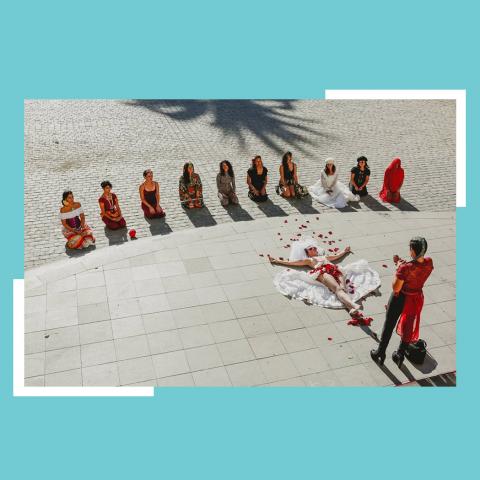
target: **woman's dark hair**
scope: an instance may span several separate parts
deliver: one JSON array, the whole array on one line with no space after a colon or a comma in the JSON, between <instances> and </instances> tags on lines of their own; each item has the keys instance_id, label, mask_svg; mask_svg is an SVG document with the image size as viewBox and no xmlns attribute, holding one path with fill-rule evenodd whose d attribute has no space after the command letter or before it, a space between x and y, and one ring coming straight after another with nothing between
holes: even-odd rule
<instances>
[{"instance_id":1,"label":"woman's dark hair","mask_svg":"<svg viewBox=\"0 0 480 480\"><path fill-rule=\"evenodd\" d=\"M145 179L148 173L153 173L151 169L146 169L145 171L144 169L143 176Z\"/></svg>"},{"instance_id":2,"label":"woman's dark hair","mask_svg":"<svg viewBox=\"0 0 480 480\"><path fill-rule=\"evenodd\" d=\"M262 160L260 155L257 155L253 157L252 162L252 167L255 167L256 166L255 163L257 159L260 159L262 161L262 165L263 165L263 161Z\"/></svg>"},{"instance_id":3,"label":"woman's dark hair","mask_svg":"<svg viewBox=\"0 0 480 480\"><path fill-rule=\"evenodd\" d=\"M365 168L368 168L368 161L367 157L363 156L361 156L357 158L357 165L360 161L364 161L365 163Z\"/></svg>"},{"instance_id":4,"label":"woman's dark hair","mask_svg":"<svg viewBox=\"0 0 480 480\"><path fill-rule=\"evenodd\" d=\"M415 237L410 240L410 245L409 243L410 248L415 252L416 257L424 256L427 250L428 246L426 239L422 237Z\"/></svg>"},{"instance_id":5,"label":"woman's dark hair","mask_svg":"<svg viewBox=\"0 0 480 480\"><path fill-rule=\"evenodd\" d=\"M289 151L288 151L283 155L282 160L282 164L284 171L285 172L288 168L288 161L289 157L291 160L292 156L292 153Z\"/></svg>"},{"instance_id":6,"label":"woman's dark hair","mask_svg":"<svg viewBox=\"0 0 480 480\"><path fill-rule=\"evenodd\" d=\"M108 186L108 187L112 188L112 184L107 180L101 183L101 188L104 189Z\"/></svg>"},{"instance_id":7,"label":"woman's dark hair","mask_svg":"<svg viewBox=\"0 0 480 480\"><path fill-rule=\"evenodd\" d=\"M69 191L64 191L62 195L62 204L64 205L65 200L66 200L69 195L73 194L72 191L68 190Z\"/></svg>"},{"instance_id":8,"label":"woman's dark hair","mask_svg":"<svg viewBox=\"0 0 480 480\"><path fill-rule=\"evenodd\" d=\"M234 176L233 168L231 164L228 160L223 160L225 161L221 161L219 165L220 173L220 174L224 175L225 173L223 170L222 165L225 163L227 165L228 169L228 175L233 178Z\"/></svg>"},{"instance_id":9,"label":"woman's dark hair","mask_svg":"<svg viewBox=\"0 0 480 480\"><path fill-rule=\"evenodd\" d=\"M194 167L193 163L189 162L187 162L184 164L183 171L183 176L185 184L188 184L190 181L190 176L188 171L188 167L191 165L193 169L192 175L194 171Z\"/></svg>"},{"instance_id":10,"label":"woman's dark hair","mask_svg":"<svg viewBox=\"0 0 480 480\"><path fill-rule=\"evenodd\" d=\"M331 170L333 174L336 172L336 168L335 164L326 164L324 170L327 175L329 172L328 165L331 165L332 166Z\"/></svg>"}]
</instances>

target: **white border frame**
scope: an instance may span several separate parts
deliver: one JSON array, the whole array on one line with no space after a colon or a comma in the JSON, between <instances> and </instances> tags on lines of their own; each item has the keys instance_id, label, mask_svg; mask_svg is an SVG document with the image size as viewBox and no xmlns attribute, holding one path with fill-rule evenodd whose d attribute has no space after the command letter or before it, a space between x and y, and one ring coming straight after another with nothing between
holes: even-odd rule
<instances>
[{"instance_id":1,"label":"white border frame","mask_svg":"<svg viewBox=\"0 0 480 480\"><path fill-rule=\"evenodd\" d=\"M327 90L325 92L325 99L330 100L336 99L340 100L351 100L355 99L366 100L412 100L435 99L447 99L456 101L456 208L466 207L466 90Z\"/></svg>"}]
</instances>

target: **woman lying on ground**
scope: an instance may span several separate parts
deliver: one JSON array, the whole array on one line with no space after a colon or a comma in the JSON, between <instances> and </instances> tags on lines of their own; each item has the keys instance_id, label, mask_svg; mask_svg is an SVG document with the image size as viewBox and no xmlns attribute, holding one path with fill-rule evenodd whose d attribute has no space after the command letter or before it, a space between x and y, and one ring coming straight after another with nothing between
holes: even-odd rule
<instances>
[{"instance_id":1,"label":"woman lying on ground","mask_svg":"<svg viewBox=\"0 0 480 480\"><path fill-rule=\"evenodd\" d=\"M166 216L163 210L160 206L160 190L159 183L153 180L153 174L152 170L148 169L143 172L145 180L139 187L139 193L141 201L141 206L144 213L145 217L150 219L155 218L160 218Z\"/></svg>"},{"instance_id":2,"label":"woman lying on ground","mask_svg":"<svg viewBox=\"0 0 480 480\"><path fill-rule=\"evenodd\" d=\"M85 221L85 215L82 207L79 202L75 202L73 194L71 191L64 191L62 198L62 207L60 210L60 217L63 228L62 227L62 232L67 241L66 246L70 249L81 249L86 248L95 243L95 239L92 231Z\"/></svg>"},{"instance_id":3,"label":"woman lying on ground","mask_svg":"<svg viewBox=\"0 0 480 480\"><path fill-rule=\"evenodd\" d=\"M380 278L377 272L370 268L367 261L359 260L343 267L330 263L340 259L350 252L350 247L346 247L343 251L333 255L325 255L324 251L319 249L316 242L312 239L302 241L295 242L292 246L289 261L284 261L268 256L271 263L291 267L307 267L311 270L307 272L290 268L282 271L274 278L274 284L281 293L290 297L307 301L309 303L328 308L346 308L351 316L355 318L363 317L359 311L360 306L356 302L380 286ZM347 293L347 289L351 292L352 297Z\"/></svg>"}]
</instances>

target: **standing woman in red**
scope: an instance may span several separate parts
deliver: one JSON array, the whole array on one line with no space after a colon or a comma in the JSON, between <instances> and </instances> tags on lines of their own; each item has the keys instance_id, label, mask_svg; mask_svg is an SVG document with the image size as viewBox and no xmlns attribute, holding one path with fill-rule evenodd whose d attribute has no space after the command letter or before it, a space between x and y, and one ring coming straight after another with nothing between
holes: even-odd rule
<instances>
[{"instance_id":1,"label":"standing woman in red","mask_svg":"<svg viewBox=\"0 0 480 480\"><path fill-rule=\"evenodd\" d=\"M108 181L104 181L100 184L104 191L102 196L98 199L101 211L101 217L108 229L115 230L126 227L126 222L122 215L117 196L111 191L113 185Z\"/></svg>"},{"instance_id":2,"label":"standing woman in red","mask_svg":"<svg viewBox=\"0 0 480 480\"><path fill-rule=\"evenodd\" d=\"M399 158L395 158L387 168L384 175L384 181L382 189L380 193L380 197L384 202L395 203L399 203L401 199L400 190L404 180L404 171L401 165L401 161Z\"/></svg>"},{"instance_id":3,"label":"standing woman in red","mask_svg":"<svg viewBox=\"0 0 480 480\"><path fill-rule=\"evenodd\" d=\"M145 180L139 187L139 193L141 201L141 206L144 213L145 217L150 219L155 218L160 218L166 216L163 210L160 206L160 190L159 183L153 180L153 174L152 170L148 169L142 173Z\"/></svg>"},{"instance_id":4,"label":"standing woman in red","mask_svg":"<svg viewBox=\"0 0 480 480\"><path fill-rule=\"evenodd\" d=\"M423 286L433 270L433 263L431 258L424 256L427 250L427 241L422 237L413 237L410 242L410 253L412 260L408 262L395 255L394 260L398 267L393 281L391 294L387 308L386 317L378 348L370 352L372 359L381 366L384 362L386 349L396 325L401 339L399 347L392 355L392 359L400 368L403 364L405 353L410 343L416 342L419 337L420 318L424 301Z\"/></svg>"}]
</instances>

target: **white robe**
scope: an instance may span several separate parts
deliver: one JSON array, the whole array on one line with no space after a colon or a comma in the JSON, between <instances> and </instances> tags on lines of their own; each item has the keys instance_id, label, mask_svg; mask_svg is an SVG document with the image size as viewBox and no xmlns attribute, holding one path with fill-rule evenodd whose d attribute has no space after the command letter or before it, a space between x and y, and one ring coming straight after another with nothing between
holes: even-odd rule
<instances>
[{"instance_id":1,"label":"white robe","mask_svg":"<svg viewBox=\"0 0 480 480\"><path fill-rule=\"evenodd\" d=\"M332 175L328 175L322 170L320 179L312 186L308 187L308 190L312 198L331 208L344 208L349 201L358 201L360 197L358 195L354 195L344 184L338 181L338 173L336 172ZM331 191L330 193L326 190Z\"/></svg>"},{"instance_id":2,"label":"white robe","mask_svg":"<svg viewBox=\"0 0 480 480\"><path fill-rule=\"evenodd\" d=\"M311 304L334 309L345 308L334 293L316 279L317 275L310 275L306 270L298 270L287 268L278 273L274 278L274 284L278 291L284 295L297 299L304 300ZM346 279L354 286L354 292L351 296L352 301L356 302L378 288L381 285L379 273L371 268L366 260L362 259L344 266L339 266Z\"/></svg>"}]
</instances>

